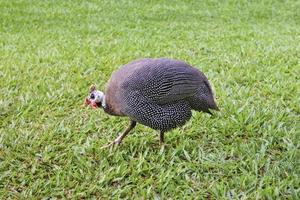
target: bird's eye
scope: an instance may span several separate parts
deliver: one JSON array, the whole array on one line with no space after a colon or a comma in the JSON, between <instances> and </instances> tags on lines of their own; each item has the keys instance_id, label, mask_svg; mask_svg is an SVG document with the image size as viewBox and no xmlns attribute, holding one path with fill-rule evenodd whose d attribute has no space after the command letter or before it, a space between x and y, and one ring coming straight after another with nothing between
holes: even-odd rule
<instances>
[{"instance_id":1,"label":"bird's eye","mask_svg":"<svg viewBox=\"0 0 300 200\"><path fill-rule=\"evenodd\" d=\"M90 95L90 99L95 99L95 95L93 93Z\"/></svg>"}]
</instances>

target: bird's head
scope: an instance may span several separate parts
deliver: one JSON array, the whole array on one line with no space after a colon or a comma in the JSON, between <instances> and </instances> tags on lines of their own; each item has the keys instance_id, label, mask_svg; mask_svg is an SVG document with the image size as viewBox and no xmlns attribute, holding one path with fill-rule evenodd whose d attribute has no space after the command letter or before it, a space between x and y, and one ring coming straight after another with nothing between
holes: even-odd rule
<instances>
[{"instance_id":1,"label":"bird's head","mask_svg":"<svg viewBox=\"0 0 300 200\"><path fill-rule=\"evenodd\" d=\"M90 105L91 107L95 109L101 107L105 107L105 96L103 92L96 90L96 88L93 84L89 89L89 93L87 97L85 99L84 103L86 106Z\"/></svg>"}]
</instances>

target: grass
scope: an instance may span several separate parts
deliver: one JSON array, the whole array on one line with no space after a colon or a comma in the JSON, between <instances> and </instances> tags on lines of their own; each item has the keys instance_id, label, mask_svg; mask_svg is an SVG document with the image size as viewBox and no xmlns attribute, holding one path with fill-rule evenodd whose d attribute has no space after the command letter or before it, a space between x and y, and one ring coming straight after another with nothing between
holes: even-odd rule
<instances>
[{"instance_id":1,"label":"grass","mask_svg":"<svg viewBox=\"0 0 300 200\"><path fill-rule=\"evenodd\" d=\"M65 1L15 1L0 0L0 193L1 199L34 199L63 198L82 199L86 198L175 199L300 199L300 125L299 121L300 39L300 2L291 0L285 1L266 0L256 1ZM100 147L116 137L128 123L126 118L118 118L106 115L102 110L84 109L80 107L91 83L95 83L102 90L113 71L123 64L140 57L166 57L182 59L202 70L208 77L213 86L221 111L212 117L202 113L193 113L193 118L183 127L166 133L166 142L168 146L164 149L159 146L157 132L140 125L124 140L121 146L110 150L101 150Z\"/></svg>"}]
</instances>

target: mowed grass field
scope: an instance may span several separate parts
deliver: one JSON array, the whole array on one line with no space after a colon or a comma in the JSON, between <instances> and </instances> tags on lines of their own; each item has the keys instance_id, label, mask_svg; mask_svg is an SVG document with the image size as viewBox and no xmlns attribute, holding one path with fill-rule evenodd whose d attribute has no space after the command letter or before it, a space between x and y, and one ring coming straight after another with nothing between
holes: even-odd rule
<instances>
[{"instance_id":1,"label":"mowed grass field","mask_svg":"<svg viewBox=\"0 0 300 200\"><path fill-rule=\"evenodd\" d=\"M0 0L0 199L106 199L110 198L139 199L300 199L299 81L300 77L300 1L169 1L12 1ZM160 147L157 132L140 124L126 137L121 145L112 149L100 149L101 146L114 139L127 125L128 119L108 116L101 109L95 110L80 107L91 83L95 83L102 91L112 72L131 60L144 57L166 57L184 60L204 72L212 84L220 111L213 116L194 112L192 119L183 127L166 133L166 148Z\"/></svg>"}]
</instances>

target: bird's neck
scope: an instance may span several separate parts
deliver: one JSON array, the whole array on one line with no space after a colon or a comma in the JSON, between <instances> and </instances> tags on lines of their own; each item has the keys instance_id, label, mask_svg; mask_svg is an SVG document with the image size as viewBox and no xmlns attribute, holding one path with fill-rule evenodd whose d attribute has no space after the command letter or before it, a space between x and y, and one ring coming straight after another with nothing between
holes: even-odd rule
<instances>
[{"instance_id":1,"label":"bird's neck","mask_svg":"<svg viewBox=\"0 0 300 200\"><path fill-rule=\"evenodd\" d=\"M112 107L111 109L111 105L108 103L109 104L104 104L102 101L102 107L104 111L108 114L113 115L115 115L115 112L114 114Z\"/></svg>"},{"instance_id":2,"label":"bird's neck","mask_svg":"<svg viewBox=\"0 0 300 200\"><path fill-rule=\"evenodd\" d=\"M105 94L103 94L103 96L101 104L104 109L106 108Z\"/></svg>"},{"instance_id":3,"label":"bird's neck","mask_svg":"<svg viewBox=\"0 0 300 200\"><path fill-rule=\"evenodd\" d=\"M99 91L95 91L94 93L95 97L95 101L98 105L100 108L100 106L104 108L106 107L105 94L103 92Z\"/></svg>"},{"instance_id":4,"label":"bird's neck","mask_svg":"<svg viewBox=\"0 0 300 200\"><path fill-rule=\"evenodd\" d=\"M108 97L106 100L105 95L104 97L101 103L102 103L101 105L104 111L108 114L116 116L124 116L124 114L119 111L117 111L113 108L115 108L111 103L110 99Z\"/></svg>"}]
</instances>

